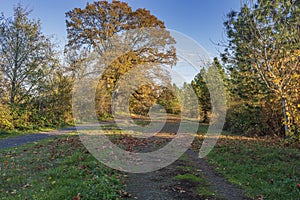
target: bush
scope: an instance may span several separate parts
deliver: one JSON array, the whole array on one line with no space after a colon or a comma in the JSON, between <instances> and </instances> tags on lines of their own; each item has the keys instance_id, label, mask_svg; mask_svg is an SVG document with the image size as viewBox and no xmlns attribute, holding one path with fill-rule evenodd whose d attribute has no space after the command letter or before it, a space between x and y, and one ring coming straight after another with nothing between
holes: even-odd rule
<instances>
[{"instance_id":1,"label":"bush","mask_svg":"<svg viewBox=\"0 0 300 200\"><path fill-rule=\"evenodd\" d=\"M258 110L254 110L250 111L244 104L239 104L237 105L231 106L227 111L227 113L226 120L224 128L225 129L235 134L250 134L248 133L255 134L260 134L259 121L258 116L259 112Z\"/></svg>"},{"instance_id":2,"label":"bush","mask_svg":"<svg viewBox=\"0 0 300 200\"><path fill-rule=\"evenodd\" d=\"M8 107L4 105L0 105L0 129L5 130L10 130L14 128L13 123L13 119L11 115L11 111L10 111L9 107Z\"/></svg>"},{"instance_id":3,"label":"bush","mask_svg":"<svg viewBox=\"0 0 300 200\"><path fill-rule=\"evenodd\" d=\"M258 106L252 106L246 103L236 103L235 105L231 105L228 109L224 129L230 131L235 134L245 135L249 135L253 136L256 135L260 136L267 135L283 135L283 128L280 110L279 111L280 105L279 107L275 104L271 105L272 102L268 103L265 103Z\"/></svg>"},{"instance_id":4,"label":"bush","mask_svg":"<svg viewBox=\"0 0 300 200\"><path fill-rule=\"evenodd\" d=\"M30 120L31 115L30 111L24 110L21 108L15 108L13 111L13 123L15 128L19 130L29 130L33 129L33 125L31 121Z\"/></svg>"}]
</instances>

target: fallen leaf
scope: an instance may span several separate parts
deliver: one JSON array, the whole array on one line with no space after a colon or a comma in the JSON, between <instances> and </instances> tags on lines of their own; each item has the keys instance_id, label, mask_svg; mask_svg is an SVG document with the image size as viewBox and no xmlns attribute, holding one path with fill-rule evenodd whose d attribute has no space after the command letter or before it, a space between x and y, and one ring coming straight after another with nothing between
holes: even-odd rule
<instances>
[{"instance_id":1,"label":"fallen leaf","mask_svg":"<svg viewBox=\"0 0 300 200\"><path fill-rule=\"evenodd\" d=\"M73 197L73 200L81 200L81 198L83 198L80 194L79 192L77 195L78 196Z\"/></svg>"},{"instance_id":2,"label":"fallen leaf","mask_svg":"<svg viewBox=\"0 0 300 200\"><path fill-rule=\"evenodd\" d=\"M122 195L124 196L122 197L130 197L133 196L129 193L125 191L124 191Z\"/></svg>"}]
</instances>

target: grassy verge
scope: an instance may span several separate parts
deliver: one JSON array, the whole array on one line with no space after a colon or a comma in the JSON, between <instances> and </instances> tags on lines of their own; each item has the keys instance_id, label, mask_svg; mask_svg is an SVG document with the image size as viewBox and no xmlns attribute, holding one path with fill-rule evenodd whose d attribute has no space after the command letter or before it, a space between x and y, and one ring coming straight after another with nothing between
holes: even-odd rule
<instances>
[{"instance_id":1,"label":"grassy verge","mask_svg":"<svg viewBox=\"0 0 300 200\"><path fill-rule=\"evenodd\" d=\"M216 170L221 173L231 182L244 188L246 192L246 194L255 199L299 199L300 195L300 152L299 145L287 146L278 140L270 138L250 138L235 136L222 136L215 147L210 153L207 158L210 163L214 165Z\"/></svg>"},{"instance_id":2,"label":"grassy verge","mask_svg":"<svg viewBox=\"0 0 300 200\"><path fill-rule=\"evenodd\" d=\"M121 188L121 183L119 179L119 175L111 169L102 165L93 157L89 154L79 140L78 136L70 136L68 137L61 137L54 139L41 141L38 143L31 144L20 147L8 149L0 151L0 174L1 178L0 183L0 199L90 199L118 199Z\"/></svg>"}]
</instances>

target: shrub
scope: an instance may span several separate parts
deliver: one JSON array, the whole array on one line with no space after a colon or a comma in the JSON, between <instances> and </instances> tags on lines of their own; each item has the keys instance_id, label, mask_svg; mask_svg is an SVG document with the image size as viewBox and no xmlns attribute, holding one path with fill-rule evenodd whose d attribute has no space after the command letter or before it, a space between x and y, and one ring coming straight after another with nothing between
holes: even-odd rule
<instances>
[{"instance_id":1,"label":"shrub","mask_svg":"<svg viewBox=\"0 0 300 200\"><path fill-rule=\"evenodd\" d=\"M10 111L9 107L0 104L0 129L5 130L10 130L14 128L13 123L13 119L11 115L11 111Z\"/></svg>"},{"instance_id":2,"label":"shrub","mask_svg":"<svg viewBox=\"0 0 300 200\"><path fill-rule=\"evenodd\" d=\"M283 128L280 110L274 103L270 102L271 103L265 103L258 106L252 106L246 103L237 103L232 105L228 108L227 113L224 129L230 131L235 134L248 135L257 135L261 136L266 135L283 135Z\"/></svg>"}]
</instances>

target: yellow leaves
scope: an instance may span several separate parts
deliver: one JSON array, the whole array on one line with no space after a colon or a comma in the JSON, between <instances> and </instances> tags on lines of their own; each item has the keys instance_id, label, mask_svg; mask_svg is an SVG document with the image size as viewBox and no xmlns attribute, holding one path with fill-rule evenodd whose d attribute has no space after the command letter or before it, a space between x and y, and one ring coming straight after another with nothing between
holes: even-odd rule
<instances>
[{"instance_id":1,"label":"yellow leaves","mask_svg":"<svg viewBox=\"0 0 300 200\"><path fill-rule=\"evenodd\" d=\"M77 13L79 13L83 11L79 8L74 8L74 12Z\"/></svg>"},{"instance_id":2,"label":"yellow leaves","mask_svg":"<svg viewBox=\"0 0 300 200\"><path fill-rule=\"evenodd\" d=\"M95 5L93 4L87 3L85 10L86 8L86 10L95 11L96 9Z\"/></svg>"},{"instance_id":3,"label":"yellow leaves","mask_svg":"<svg viewBox=\"0 0 300 200\"><path fill-rule=\"evenodd\" d=\"M283 80L279 77L275 78L274 77L273 81L276 85L280 85L282 81Z\"/></svg>"},{"instance_id":4,"label":"yellow leaves","mask_svg":"<svg viewBox=\"0 0 300 200\"><path fill-rule=\"evenodd\" d=\"M74 20L77 26L80 26L82 24L82 20L77 18L72 19Z\"/></svg>"}]
</instances>

